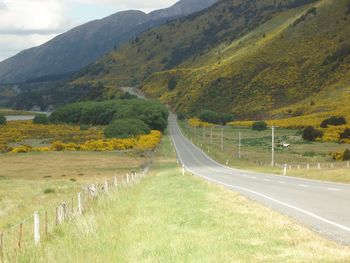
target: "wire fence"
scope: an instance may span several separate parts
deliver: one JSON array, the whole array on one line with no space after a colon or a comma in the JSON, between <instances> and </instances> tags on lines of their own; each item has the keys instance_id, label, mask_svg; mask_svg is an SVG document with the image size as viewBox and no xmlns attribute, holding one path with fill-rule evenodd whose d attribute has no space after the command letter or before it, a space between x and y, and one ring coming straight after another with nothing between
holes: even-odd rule
<instances>
[{"instance_id":1,"label":"wire fence","mask_svg":"<svg viewBox=\"0 0 350 263\"><path fill-rule=\"evenodd\" d=\"M280 167L282 171L289 170L310 170L315 169L319 170L340 169L350 169L350 161L332 161L330 156L325 149L317 153L316 145L308 144L303 145L300 141L295 142L295 148L290 149L288 144L283 144L283 139L278 142L278 138L293 137L298 136L291 136L291 131L285 130L278 131L283 134L276 137L274 143L272 141L272 135L267 131L262 133L227 127L203 128L195 128L190 126L186 123L182 130L191 141L205 152L210 154L216 152L223 153L219 157L223 163L230 166L230 162L235 160L245 161L258 167ZM334 144L333 148L341 147L345 148L347 145L338 145ZM274 148L271 147L274 144Z\"/></svg>"},{"instance_id":2,"label":"wire fence","mask_svg":"<svg viewBox=\"0 0 350 263\"><path fill-rule=\"evenodd\" d=\"M69 197L50 209L40 211L36 211L30 216L25 219L21 222L4 230L0 230L0 263L14 262L11 260L16 257L16 255L27 248L35 246L39 246L41 242L50 239L59 226L78 218L83 215L88 208L95 204L97 199L101 196L113 191L115 191L122 187L129 187L139 182L147 173L152 162L150 159L149 161L143 164L141 170L138 172L134 171L121 177L117 177L116 175L102 183L96 183L82 186L82 190L78 193Z\"/></svg>"}]
</instances>

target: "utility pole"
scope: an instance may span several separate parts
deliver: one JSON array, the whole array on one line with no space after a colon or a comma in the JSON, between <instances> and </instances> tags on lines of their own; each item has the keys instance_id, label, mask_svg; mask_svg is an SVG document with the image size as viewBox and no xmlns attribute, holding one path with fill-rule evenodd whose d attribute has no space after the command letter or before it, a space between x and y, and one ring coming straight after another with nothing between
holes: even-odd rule
<instances>
[{"instance_id":1,"label":"utility pole","mask_svg":"<svg viewBox=\"0 0 350 263\"><path fill-rule=\"evenodd\" d=\"M210 134L211 138L211 144L213 144L213 127L211 127L211 136Z\"/></svg>"},{"instance_id":2,"label":"utility pole","mask_svg":"<svg viewBox=\"0 0 350 263\"><path fill-rule=\"evenodd\" d=\"M274 167L275 165L275 127L273 126L271 127L272 131L272 157L271 166Z\"/></svg>"},{"instance_id":3,"label":"utility pole","mask_svg":"<svg viewBox=\"0 0 350 263\"><path fill-rule=\"evenodd\" d=\"M239 141L239 147L238 158L241 159L241 149L242 145L241 141L242 139L241 132L239 132L239 139L238 137Z\"/></svg>"},{"instance_id":4,"label":"utility pole","mask_svg":"<svg viewBox=\"0 0 350 263\"><path fill-rule=\"evenodd\" d=\"M205 139L205 127L203 127L203 139Z\"/></svg>"},{"instance_id":5,"label":"utility pole","mask_svg":"<svg viewBox=\"0 0 350 263\"><path fill-rule=\"evenodd\" d=\"M221 150L225 149L224 148L224 128L222 128L222 131L221 136L222 134L221 139Z\"/></svg>"}]
</instances>

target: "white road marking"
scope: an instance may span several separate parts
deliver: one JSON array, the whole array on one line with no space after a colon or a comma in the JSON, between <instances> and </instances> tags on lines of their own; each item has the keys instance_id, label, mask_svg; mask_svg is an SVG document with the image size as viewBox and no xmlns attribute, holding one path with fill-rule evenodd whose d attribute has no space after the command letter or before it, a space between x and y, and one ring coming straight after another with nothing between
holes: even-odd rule
<instances>
[{"instance_id":1,"label":"white road marking","mask_svg":"<svg viewBox=\"0 0 350 263\"><path fill-rule=\"evenodd\" d=\"M257 177L253 176L254 177L250 177L253 179L257 179Z\"/></svg>"},{"instance_id":2,"label":"white road marking","mask_svg":"<svg viewBox=\"0 0 350 263\"><path fill-rule=\"evenodd\" d=\"M286 182L284 181L278 181L278 183L282 184L286 184Z\"/></svg>"},{"instance_id":3,"label":"white road marking","mask_svg":"<svg viewBox=\"0 0 350 263\"><path fill-rule=\"evenodd\" d=\"M327 190L332 191L340 191L340 189L336 188L327 188Z\"/></svg>"},{"instance_id":4,"label":"white road marking","mask_svg":"<svg viewBox=\"0 0 350 263\"><path fill-rule=\"evenodd\" d=\"M251 193L257 196L259 196L276 203L294 210L307 215L325 223L329 224L350 233L350 227L345 226L317 215L311 212L283 202L263 194L250 190L246 188L233 185L224 183L220 181L201 175L196 173L187 167L185 166L186 169L192 173L206 179L206 180L217 183L221 185L227 186L232 188L237 189ZM171 139L174 143L175 148L178 156L182 164L184 164L177 147L171 136ZM190 154L200 163L196 157L195 157L191 151L190 150Z\"/></svg>"},{"instance_id":5,"label":"white road marking","mask_svg":"<svg viewBox=\"0 0 350 263\"><path fill-rule=\"evenodd\" d=\"M309 187L309 185L301 184L299 184L300 187L304 187L305 188Z\"/></svg>"},{"instance_id":6,"label":"white road marking","mask_svg":"<svg viewBox=\"0 0 350 263\"><path fill-rule=\"evenodd\" d=\"M267 182L271 181L268 179L263 179L263 181Z\"/></svg>"}]
</instances>

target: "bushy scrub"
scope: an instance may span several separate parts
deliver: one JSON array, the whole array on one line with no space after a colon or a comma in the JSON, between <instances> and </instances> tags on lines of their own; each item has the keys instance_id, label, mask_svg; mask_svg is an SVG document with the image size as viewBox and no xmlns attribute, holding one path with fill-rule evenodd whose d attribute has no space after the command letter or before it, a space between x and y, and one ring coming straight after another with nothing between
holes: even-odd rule
<instances>
[{"instance_id":1,"label":"bushy scrub","mask_svg":"<svg viewBox=\"0 0 350 263\"><path fill-rule=\"evenodd\" d=\"M45 125L49 123L49 119L48 119L47 115L43 114L38 114L38 116L37 114L33 120L33 123L36 124L43 124Z\"/></svg>"},{"instance_id":2,"label":"bushy scrub","mask_svg":"<svg viewBox=\"0 0 350 263\"><path fill-rule=\"evenodd\" d=\"M309 126L305 128L303 132L303 139L307 141L316 141L316 139L321 138L323 136L323 132L314 128L315 127Z\"/></svg>"},{"instance_id":3,"label":"bushy scrub","mask_svg":"<svg viewBox=\"0 0 350 263\"><path fill-rule=\"evenodd\" d=\"M150 129L146 123L139 119L120 119L114 121L105 128L104 133L106 138L126 138L150 133Z\"/></svg>"},{"instance_id":4,"label":"bushy scrub","mask_svg":"<svg viewBox=\"0 0 350 263\"><path fill-rule=\"evenodd\" d=\"M267 123L264 121L256 121L258 122L254 122L252 126L252 129L258 131L263 131L267 129Z\"/></svg>"},{"instance_id":5,"label":"bushy scrub","mask_svg":"<svg viewBox=\"0 0 350 263\"><path fill-rule=\"evenodd\" d=\"M350 139L350 128L346 128L340 135L340 139L343 140Z\"/></svg>"},{"instance_id":6,"label":"bushy scrub","mask_svg":"<svg viewBox=\"0 0 350 263\"><path fill-rule=\"evenodd\" d=\"M5 125L7 121L5 116L4 115L0 113L0 125Z\"/></svg>"},{"instance_id":7,"label":"bushy scrub","mask_svg":"<svg viewBox=\"0 0 350 263\"><path fill-rule=\"evenodd\" d=\"M210 110L204 110L199 114L199 118L201 121L210 123L226 125L229 122L233 121L233 116L230 114L220 113Z\"/></svg>"},{"instance_id":8,"label":"bushy scrub","mask_svg":"<svg viewBox=\"0 0 350 263\"><path fill-rule=\"evenodd\" d=\"M324 128L328 128L328 126L338 126L343 125L347 123L345 118L341 116L339 117L333 116L331 117L326 119L321 123L321 127Z\"/></svg>"},{"instance_id":9,"label":"bushy scrub","mask_svg":"<svg viewBox=\"0 0 350 263\"><path fill-rule=\"evenodd\" d=\"M338 152L332 153L331 152L331 156L332 156L334 160L339 161L349 161L350 159L350 150L348 149L346 149L346 150Z\"/></svg>"},{"instance_id":10,"label":"bushy scrub","mask_svg":"<svg viewBox=\"0 0 350 263\"><path fill-rule=\"evenodd\" d=\"M120 100L115 100L100 102L81 102L68 105L61 108L52 113L50 120L55 123L67 123L93 125L107 125L116 120L128 118L139 119L148 125L150 129L155 130L164 131L167 126L168 110L158 101L136 99Z\"/></svg>"}]
</instances>

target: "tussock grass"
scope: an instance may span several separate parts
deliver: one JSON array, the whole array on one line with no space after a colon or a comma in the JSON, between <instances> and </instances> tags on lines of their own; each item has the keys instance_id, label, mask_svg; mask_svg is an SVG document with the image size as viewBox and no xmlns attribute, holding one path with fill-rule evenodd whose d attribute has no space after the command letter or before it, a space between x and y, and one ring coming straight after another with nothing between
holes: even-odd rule
<instances>
[{"instance_id":1,"label":"tussock grass","mask_svg":"<svg viewBox=\"0 0 350 263\"><path fill-rule=\"evenodd\" d=\"M37 153L0 155L0 229L5 229L10 226L15 225L32 214L34 210L42 210L48 208L53 209L54 206L68 198L75 197L75 194L81 190L81 185L89 183L101 182L106 179L110 179L116 172L116 175L123 175L141 166L145 158L134 157L121 153L71 152L52 152L48 153Z\"/></svg>"},{"instance_id":2,"label":"tussock grass","mask_svg":"<svg viewBox=\"0 0 350 263\"><path fill-rule=\"evenodd\" d=\"M83 218L64 226L55 234L54 239L44 242L39 249L28 250L17 258L17 262L213 262L350 262L350 249L327 240L300 226L284 216L249 201L237 194L189 175L183 176L175 161L168 139L164 139L156 161L148 177L139 184L131 188L124 188L99 199L96 207L85 214Z\"/></svg>"}]
</instances>

